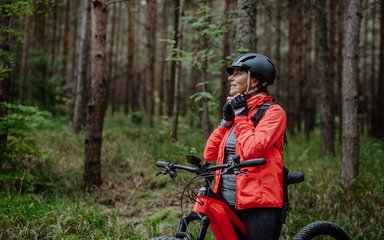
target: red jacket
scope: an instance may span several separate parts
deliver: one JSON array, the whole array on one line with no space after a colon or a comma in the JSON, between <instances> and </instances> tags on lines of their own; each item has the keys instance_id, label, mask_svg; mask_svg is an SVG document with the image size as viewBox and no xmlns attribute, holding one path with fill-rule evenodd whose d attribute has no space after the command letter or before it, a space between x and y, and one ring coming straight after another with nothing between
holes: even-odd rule
<instances>
[{"instance_id":1,"label":"red jacket","mask_svg":"<svg viewBox=\"0 0 384 240\"><path fill-rule=\"evenodd\" d=\"M283 154L284 134L286 126L286 115L284 110L277 103L270 106L256 127L251 119L259 107L266 101L272 101L272 96L257 96L246 101L249 109L250 107L248 116L238 116L234 119L236 142L235 152L240 156L240 161L258 158L265 158L266 164L262 166L248 168L248 176L239 173L236 177L236 209L242 209L262 207L276 207L281 208L283 201L283 190L282 186L283 174L282 164L283 158ZM231 129L218 126L212 133L208 139L204 152L204 159L209 162L216 160L216 164L222 164L225 156L225 144ZM218 174L215 179L214 191L217 192L220 185L220 175Z\"/></svg>"}]
</instances>

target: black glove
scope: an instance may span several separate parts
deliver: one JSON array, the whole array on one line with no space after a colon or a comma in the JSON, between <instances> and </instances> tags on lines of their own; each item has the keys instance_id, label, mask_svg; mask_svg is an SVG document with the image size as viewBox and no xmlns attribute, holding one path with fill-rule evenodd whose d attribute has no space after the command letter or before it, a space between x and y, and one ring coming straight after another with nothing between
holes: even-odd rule
<instances>
[{"instance_id":1,"label":"black glove","mask_svg":"<svg viewBox=\"0 0 384 240\"><path fill-rule=\"evenodd\" d=\"M234 113L234 112L233 108L229 102L226 102L223 107L223 119L226 121L233 121L235 116Z\"/></svg>"},{"instance_id":2,"label":"black glove","mask_svg":"<svg viewBox=\"0 0 384 240\"><path fill-rule=\"evenodd\" d=\"M246 104L246 98L247 94L245 93L246 94L239 95L234 98L231 103L232 106L234 110L235 116L243 115L247 116L248 114L248 110L249 110Z\"/></svg>"}]
</instances>

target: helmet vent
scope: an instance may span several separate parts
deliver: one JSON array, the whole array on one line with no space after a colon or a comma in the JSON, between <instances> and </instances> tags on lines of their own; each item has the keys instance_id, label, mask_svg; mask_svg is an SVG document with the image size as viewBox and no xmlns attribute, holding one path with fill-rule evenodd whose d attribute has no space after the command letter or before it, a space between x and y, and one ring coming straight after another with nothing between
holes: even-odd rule
<instances>
[{"instance_id":1,"label":"helmet vent","mask_svg":"<svg viewBox=\"0 0 384 240\"><path fill-rule=\"evenodd\" d=\"M240 61L242 62L246 62L246 61L254 58L257 56L247 56L249 57L245 57L245 58Z\"/></svg>"}]
</instances>

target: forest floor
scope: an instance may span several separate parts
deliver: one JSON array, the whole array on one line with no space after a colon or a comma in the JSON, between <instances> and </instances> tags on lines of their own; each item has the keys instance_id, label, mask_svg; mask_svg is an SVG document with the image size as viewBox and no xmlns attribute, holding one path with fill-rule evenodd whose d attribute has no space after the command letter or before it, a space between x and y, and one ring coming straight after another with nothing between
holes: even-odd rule
<instances>
[{"instance_id":1,"label":"forest floor","mask_svg":"<svg viewBox=\"0 0 384 240\"><path fill-rule=\"evenodd\" d=\"M70 126L63 121L53 119L44 128L36 129L31 134L43 151L40 157L24 160L26 168L16 173L0 173L0 239L146 239L160 235L171 235L176 230L181 212L179 195L173 188L182 189L183 183L179 177L172 181L165 175L155 176L159 171L155 165L156 160L184 163L185 155L194 154L201 157L204 145L203 135L199 127L193 128L181 121L179 132L179 141L173 143L170 139L170 123L165 119L156 119L154 129L148 128L129 117L117 115L106 119L103 138L102 161L102 171L103 185L92 194L84 193L82 180L83 166L84 132L78 135L72 134ZM281 239L291 239L300 228L315 220L330 220L338 223L351 233L354 239L384 239L384 142L361 137L360 166L359 176L348 190L339 183L340 161L339 146L335 157L319 155L319 134L316 130L308 139L301 133L289 137L284 163L291 171L302 171L305 175L305 182L290 187L291 210L283 229ZM188 210L189 205L183 201L184 211ZM186 180L192 176L183 175Z\"/></svg>"}]
</instances>

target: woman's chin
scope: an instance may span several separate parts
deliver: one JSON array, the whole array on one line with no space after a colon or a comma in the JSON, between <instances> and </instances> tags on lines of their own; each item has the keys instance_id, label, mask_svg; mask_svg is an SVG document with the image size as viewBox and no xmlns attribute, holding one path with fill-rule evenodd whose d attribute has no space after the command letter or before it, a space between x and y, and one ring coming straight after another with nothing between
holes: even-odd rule
<instances>
[{"instance_id":1,"label":"woman's chin","mask_svg":"<svg viewBox=\"0 0 384 240\"><path fill-rule=\"evenodd\" d=\"M236 90L230 90L229 94L230 96L234 96L239 92Z\"/></svg>"}]
</instances>

